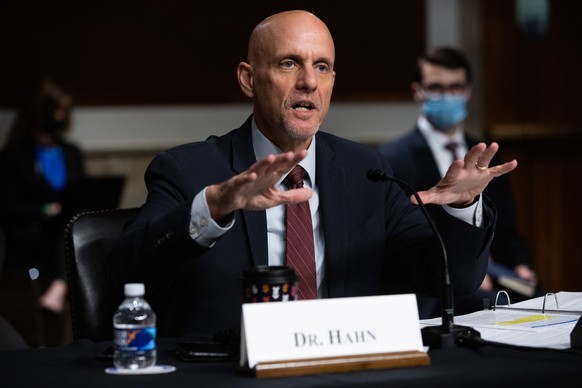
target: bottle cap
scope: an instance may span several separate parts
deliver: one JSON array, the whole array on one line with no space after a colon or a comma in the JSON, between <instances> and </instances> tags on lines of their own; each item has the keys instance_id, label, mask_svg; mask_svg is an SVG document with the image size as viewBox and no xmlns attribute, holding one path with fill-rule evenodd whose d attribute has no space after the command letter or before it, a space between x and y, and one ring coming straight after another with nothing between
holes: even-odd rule
<instances>
[{"instance_id":1,"label":"bottle cap","mask_svg":"<svg viewBox=\"0 0 582 388\"><path fill-rule=\"evenodd\" d=\"M143 296L145 293L145 287L143 283L128 283L124 285L124 292L126 296Z\"/></svg>"}]
</instances>

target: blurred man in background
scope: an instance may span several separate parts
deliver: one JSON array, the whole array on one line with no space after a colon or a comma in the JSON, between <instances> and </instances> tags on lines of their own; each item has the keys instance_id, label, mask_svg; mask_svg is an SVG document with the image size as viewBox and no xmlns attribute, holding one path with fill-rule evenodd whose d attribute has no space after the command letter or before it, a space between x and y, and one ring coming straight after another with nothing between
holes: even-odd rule
<instances>
[{"instance_id":1,"label":"blurred man in background","mask_svg":"<svg viewBox=\"0 0 582 388\"><path fill-rule=\"evenodd\" d=\"M438 47L423 54L418 58L411 87L414 99L419 103L421 112L414 127L400 138L381 144L378 148L379 152L387 158L393 169L396 177L406 181L419 191L426 190L434 185L443 177L452 161L462 159L470 148L480 141L467 134L464 127L468 112L467 106L472 94L472 70L470 64L463 53L453 48L445 47ZM501 176L490 183L484 191L495 203L498 213L495 236L492 243L489 270L479 290L471 295L456 298L455 313L461 314L483 309L483 299L488 298L492 304L496 296L498 273L505 270L533 287L537 285L536 273L532 268L529 250L524 239L517 230L511 189L507 176ZM418 294L421 318L429 318L439 315L439 300ZM497 154L493 160L493 164L502 164L501 158ZM511 295L520 298L519 294Z\"/></svg>"}]
</instances>

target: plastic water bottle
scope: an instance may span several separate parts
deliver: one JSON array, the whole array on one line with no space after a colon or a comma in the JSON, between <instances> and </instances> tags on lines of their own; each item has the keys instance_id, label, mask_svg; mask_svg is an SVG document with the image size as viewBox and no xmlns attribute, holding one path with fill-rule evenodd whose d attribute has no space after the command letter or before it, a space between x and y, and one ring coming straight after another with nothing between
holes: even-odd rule
<instances>
[{"instance_id":1,"label":"plastic water bottle","mask_svg":"<svg viewBox=\"0 0 582 388\"><path fill-rule=\"evenodd\" d=\"M145 293L145 288L143 283L129 283L124 285L125 298L117 310L113 317L114 335L114 366L118 369L140 369L150 367L155 365L157 356L156 349L156 316L150 306L143 297Z\"/></svg>"}]
</instances>

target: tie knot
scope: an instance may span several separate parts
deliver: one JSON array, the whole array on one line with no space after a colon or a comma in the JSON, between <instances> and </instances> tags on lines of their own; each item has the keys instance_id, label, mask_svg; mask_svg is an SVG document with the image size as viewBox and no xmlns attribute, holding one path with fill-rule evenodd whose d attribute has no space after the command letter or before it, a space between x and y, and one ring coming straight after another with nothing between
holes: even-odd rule
<instances>
[{"instance_id":1,"label":"tie knot","mask_svg":"<svg viewBox=\"0 0 582 388\"><path fill-rule=\"evenodd\" d=\"M457 152L456 152L458 144L455 142L450 142L445 145L445 148L451 153L453 161L457 160L458 158Z\"/></svg>"},{"instance_id":2,"label":"tie knot","mask_svg":"<svg viewBox=\"0 0 582 388\"><path fill-rule=\"evenodd\" d=\"M453 153L455 153L457 148L457 143L455 142L449 142L451 143L447 143L445 146L446 149Z\"/></svg>"},{"instance_id":3,"label":"tie knot","mask_svg":"<svg viewBox=\"0 0 582 388\"><path fill-rule=\"evenodd\" d=\"M289 189L299 188L303 188L303 179L305 175L305 171L300 165L296 165L292 170L286 177L283 182Z\"/></svg>"}]
</instances>

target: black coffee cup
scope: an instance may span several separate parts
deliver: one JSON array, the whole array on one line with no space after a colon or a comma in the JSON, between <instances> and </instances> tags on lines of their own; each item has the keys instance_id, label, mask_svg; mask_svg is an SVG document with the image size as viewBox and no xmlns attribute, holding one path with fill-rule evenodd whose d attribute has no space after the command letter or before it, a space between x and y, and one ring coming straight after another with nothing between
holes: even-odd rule
<instances>
[{"instance_id":1,"label":"black coffee cup","mask_svg":"<svg viewBox=\"0 0 582 388\"><path fill-rule=\"evenodd\" d=\"M251 267L244 271L242 280L243 284L243 299L244 303L272 302L289 301L296 301L298 296L297 289L297 278L293 269L286 266L268 266L264 265Z\"/></svg>"}]
</instances>

